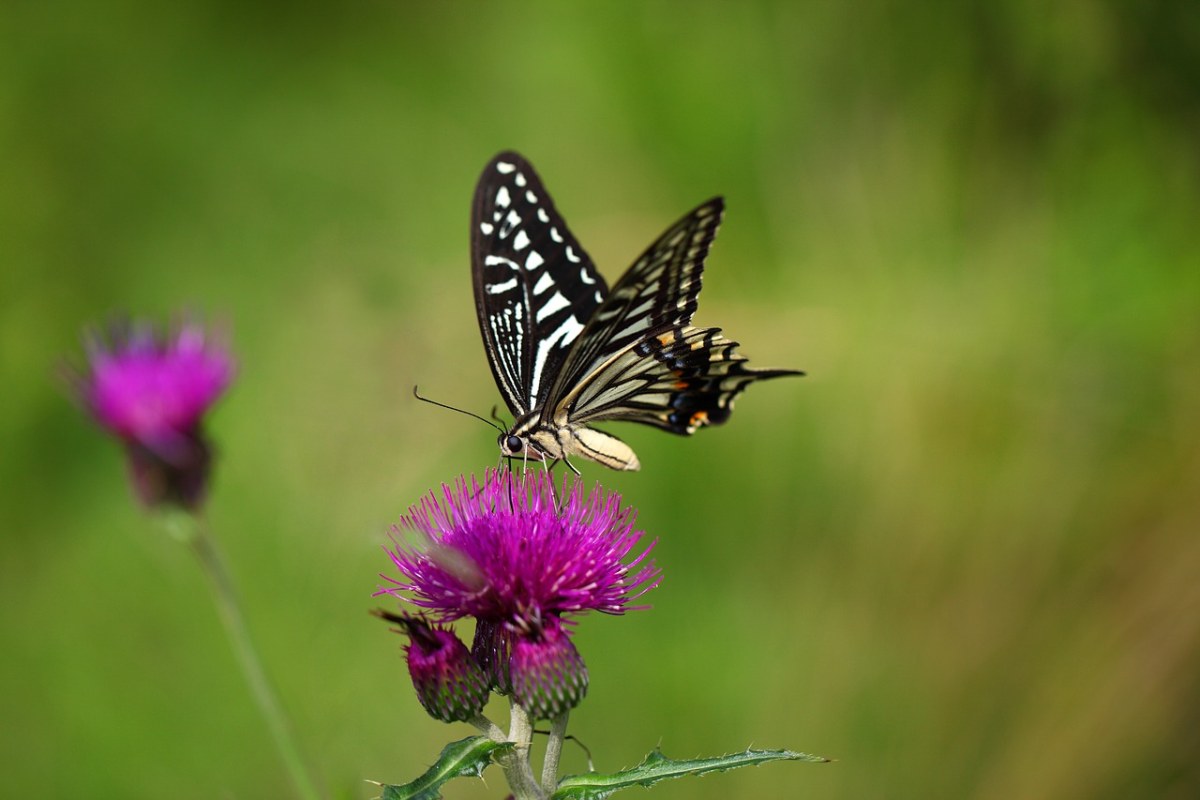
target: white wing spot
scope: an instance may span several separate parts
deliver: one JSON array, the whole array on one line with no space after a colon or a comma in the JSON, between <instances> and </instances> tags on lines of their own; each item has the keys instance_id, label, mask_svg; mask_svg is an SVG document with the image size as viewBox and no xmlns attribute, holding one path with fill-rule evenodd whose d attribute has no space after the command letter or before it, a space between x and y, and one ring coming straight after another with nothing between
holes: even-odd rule
<instances>
[{"instance_id":1,"label":"white wing spot","mask_svg":"<svg viewBox=\"0 0 1200 800\"><path fill-rule=\"evenodd\" d=\"M536 313L536 322L540 323L557 311L570 306L565 297L560 292L556 292Z\"/></svg>"},{"instance_id":2,"label":"white wing spot","mask_svg":"<svg viewBox=\"0 0 1200 800\"><path fill-rule=\"evenodd\" d=\"M597 290L595 293L595 300L597 303L601 303L603 298L602 297L601 293Z\"/></svg>"},{"instance_id":3,"label":"white wing spot","mask_svg":"<svg viewBox=\"0 0 1200 800\"><path fill-rule=\"evenodd\" d=\"M549 216L544 208L537 208L537 216L540 221L544 223L549 223Z\"/></svg>"},{"instance_id":4,"label":"white wing spot","mask_svg":"<svg viewBox=\"0 0 1200 800\"><path fill-rule=\"evenodd\" d=\"M488 294L500 294L516 287L517 285L517 279L514 277L502 283L496 284L490 284L485 287Z\"/></svg>"},{"instance_id":5,"label":"white wing spot","mask_svg":"<svg viewBox=\"0 0 1200 800\"><path fill-rule=\"evenodd\" d=\"M550 231L550 235L553 240L557 243L563 242L563 238L556 227L551 227Z\"/></svg>"},{"instance_id":6,"label":"white wing spot","mask_svg":"<svg viewBox=\"0 0 1200 800\"><path fill-rule=\"evenodd\" d=\"M581 260L579 256L573 251L572 247L567 246L565 252L567 259L575 263L579 263Z\"/></svg>"},{"instance_id":7,"label":"white wing spot","mask_svg":"<svg viewBox=\"0 0 1200 800\"><path fill-rule=\"evenodd\" d=\"M503 207L509 206L511 202L511 198L506 186L501 186L497 192L495 201L498 206Z\"/></svg>"},{"instance_id":8,"label":"white wing spot","mask_svg":"<svg viewBox=\"0 0 1200 800\"><path fill-rule=\"evenodd\" d=\"M523 173L518 172L515 177L515 182L518 187L524 187L526 184L526 179Z\"/></svg>"},{"instance_id":9,"label":"white wing spot","mask_svg":"<svg viewBox=\"0 0 1200 800\"><path fill-rule=\"evenodd\" d=\"M493 233L495 227L490 223L484 222L480 224L480 231L485 235L489 235Z\"/></svg>"},{"instance_id":10,"label":"white wing spot","mask_svg":"<svg viewBox=\"0 0 1200 800\"><path fill-rule=\"evenodd\" d=\"M507 162L497 162L496 167L497 171L503 174L507 174L512 173L515 169L515 165Z\"/></svg>"},{"instance_id":11,"label":"white wing spot","mask_svg":"<svg viewBox=\"0 0 1200 800\"><path fill-rule=\"evenodd\" d=\"M586 268L581 268L580 273L580 277L581 281L585 284L591 285L596 283L595 279L590 276Z\"/></svg>"},{"instance_id":12,"label":"white wing spot","mask_svg":"<svg viewBox=\"0 0 1200 800\"><path fill-rule=\"evenodd\" d=\"M534 295L539 295L543 293L554 285L554 281L548 270L540 276L533 289ZM539 322L540 320L540 313L539 315Z\"/></svg>"},{"instance_id":13,"label":"white wing spot","mask_svg":"<svg viewBox=\"0 0 1200 800\"><path fill-rule=\"evenodd\" d=\"M526 271L533 271L544 263L543 257L536 251L531 250L525 263L525 267Z\"/></svg>"},{"instance_id":14,"label":"white wing spot","mask_svg":"<svg viewBox=\"0 0 1200 800\"><path fill-rule=\"evenodd\" d=\"M487 255L484 259L485 266L506 266L514 270L520 269L516 263L509 259L501 256L491 255Z\"/></svg>"},{"instance_id":15,"label":"white wing spot","mask_svg":"<svg viewBox=\"0 0 1200 800\"><path fill-rule=\"evenodd\" d=\"M526 191L525 196L527 201L531 204L537 204L537 198L535 194L531 191Z\"/></svg>"},{"instance_id":16,"label":"white wing spot","mask_svg":"<svg viewBox=\"0 0 1200 800\"><path fill-rule=\"evenodd\" d=\"M539 342L535 358L531 383L531 395L528 406L533 407L539 390L541 374L550 350L560 339L562 348L568 346L583 331L583 327L574 316L570 316L550 335Z\"/></svg>"},{"instance_id":17,"label":"white wing spot","mask_svg":"<svg viewBox=\"0 0 1200 800\"><path fill-rule=\"evenodd\" d=\"M514 211L510 210L505 218L505 221L499 232L499 237L502 239L506 238L521 222L521 217Z\"/></svg>"},{"instance_id":18,"label":"white wing spot","mask_svg":"<svg viewBox=\"0 0 1200 800\"><path fill-rule=\"evenodd\" d=\"M514 238L513 248L518 251L522 250L530 244L530 241L528 236L524 230L520 230Z\"/></svg>"}]
</instances>

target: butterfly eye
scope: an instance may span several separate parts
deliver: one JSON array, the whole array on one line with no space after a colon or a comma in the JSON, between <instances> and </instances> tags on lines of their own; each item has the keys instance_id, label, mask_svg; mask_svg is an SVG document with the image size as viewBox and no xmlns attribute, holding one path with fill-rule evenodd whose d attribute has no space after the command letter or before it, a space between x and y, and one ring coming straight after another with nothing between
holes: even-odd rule
<instances>
[{"instance_id":1,"label":"butterfly eye","mask_svg":"<svg viewBox=\"0 0 1200 800\"><path fill-rule=\"evenodd\" d=\"M520 453L523 449L523 442L518 436L508 435L503 443L506 450L511 453Z\"/></svg>"}]
</instances>

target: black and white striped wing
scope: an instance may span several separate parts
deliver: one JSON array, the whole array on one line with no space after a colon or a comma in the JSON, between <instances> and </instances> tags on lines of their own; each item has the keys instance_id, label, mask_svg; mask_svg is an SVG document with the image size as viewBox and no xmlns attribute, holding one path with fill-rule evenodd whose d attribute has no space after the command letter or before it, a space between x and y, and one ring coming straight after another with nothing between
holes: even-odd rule
<instances>
[{"instance_id":1,"label":"black and white striped wing","mask_svg":"<svg viewBox=\"0 0 1200 800\"><path fill-rule=\"evenodd\" d=\"M568 417L571 424L580 425L606 420L639 422L687 436L704 426L724 423L731 414L735 397L752 382L787 375L803 375L795 370L756 370L746 366L747 358L735 352L737 343L722 336L719 329L682 326L643 339L631 348L620 353L581 381L575 390Z\"/></svg>"},{"instance_id":2,"label":"black and white striped wing","mask_svg":"<svg viewBox=\"0 0 1200 800\"><path fill-rule=\"evenodd\" d=\"M693 327L689 324L696 310L704 263L722 217L723 199L714 198L681 218L654 242L612 289L579 338L552 396L559 401L545 416L565 414L568 424L581 425L604 420L636 421L686 436L704 426L722 423L730 416L735 397L753 381L801 373L790 370L757 370L746 367L746 358L735 352L737 343L720 335L719 329Z\"/></svg>"},{"instance_id":3,"label":"black and white striped wing","mask_svg":"<svg viewBox=\"0 0 1200 800\"><path fill-rule=\"evenodd\" d=\"M517 416L544 405L569 351L609 292L607 286L554 207L550 197L529 162L514 152L503 152L492 159L480 177L475 194L471 224L473 282L479 324L492 373L511 413Z\"/></svg>"},{"instance_id":4,"label":"black and white striped wing","mask_svg":"<svg viewBox=\"0 0 1200 800\"><path fill-rule=\"evenodd\" d=\"M684 328L695 313L705 259L720 223L725 205L718 196L697 207L670 226L635 262L616 284L587 324L558 377L543 416L548 422L566 410L573 419L578 412L578 399L585 383L594 382L612 360L642 342L649 342L667 332Z\"/></svg>"}]
</instances>

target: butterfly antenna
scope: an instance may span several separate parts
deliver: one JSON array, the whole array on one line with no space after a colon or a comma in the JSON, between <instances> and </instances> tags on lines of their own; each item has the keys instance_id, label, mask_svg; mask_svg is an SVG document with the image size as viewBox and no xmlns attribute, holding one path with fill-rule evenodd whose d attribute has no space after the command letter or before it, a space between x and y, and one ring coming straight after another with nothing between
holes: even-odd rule
<instances>
[{"instance_id":1,"label":"butterfly antenna","mask_svg":"<svg viewBox=\"0 0 1200 800\"><path fill-rule=\"evenodd\" d=\"M419 394L418 387L414 384L413 393L414 397L419 400L436 406L475 418L496 429L501 433L506 433L506 430L490 420L472 412L442 403L423 396Z\"/></svg>"},{"instance_id":2,"label":"butterfly antenna","mask_svg":"<svg viewBox=\"0 0 1200 800\"><path fill-rule=\"evenodd\" d=\"M498 406L494 405L491 411L491 419L503 426L504 430L507 431L509 426L505 420L498 415Z\"/></svg>"}]
</instances>

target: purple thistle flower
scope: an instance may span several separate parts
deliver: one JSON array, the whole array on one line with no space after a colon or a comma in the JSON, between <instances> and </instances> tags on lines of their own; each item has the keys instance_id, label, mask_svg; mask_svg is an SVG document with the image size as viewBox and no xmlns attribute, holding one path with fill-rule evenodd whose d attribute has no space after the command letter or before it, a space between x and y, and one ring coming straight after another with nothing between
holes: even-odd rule
<instances>
[{"instance_id":1,"label":"purple thistle flower","mask_svg":"<svg viewBox=\"0 0 1200 800\"><path fill-rule=\"evenodd\" d=\"M432 492L406 514L392 531L396 548L388 552L401 577L381 576L394 585L375 592L401 597L445 622L470 616L517 634L536 634L565 616L593 610L616 615L634 607L628 604L659 584L661 573L648 558L653 543L624 564L643 536L633 528L634 511L620 506L620 495L604 492L599 484L587 495L580 480L568 489L564 478L561 511L556 505L553 482L547 473L534 470L518 476L507 470L488 471L482 486L474 479L459 478L454 487L443 485L441 503ZM405 530L424 535L424 546L406 546L400 541Z\"/></svg>"},{"instance_id":2,"label":"purple thistle flower","mask_svg":"<svg viewBox=\"0 0 1200 800\"><path fill-rule=\"evenodd\" d=\"M126 444L134 487L142 501L152 507L169 501L192 509L202 501L212 454L201 428L204 415L233 379L235 364L224 345L213 341L197 322L184 322L165 332L145 322L110 327L106 341L94 333L87 338L89 371L69 376L76 395L97 423Z\"/></svg>"}]
</instances>

